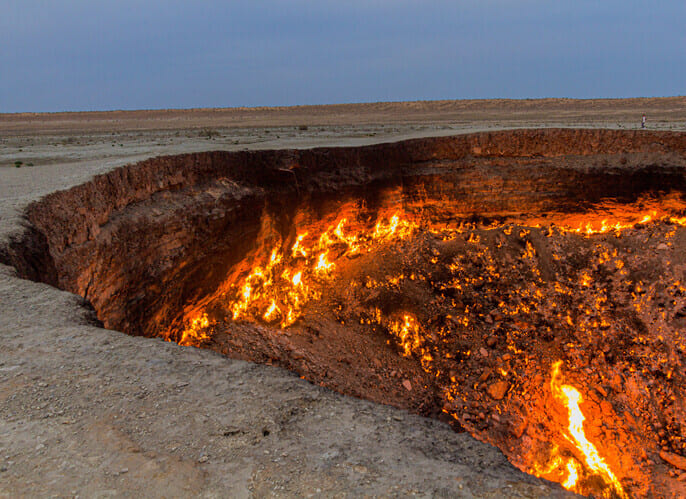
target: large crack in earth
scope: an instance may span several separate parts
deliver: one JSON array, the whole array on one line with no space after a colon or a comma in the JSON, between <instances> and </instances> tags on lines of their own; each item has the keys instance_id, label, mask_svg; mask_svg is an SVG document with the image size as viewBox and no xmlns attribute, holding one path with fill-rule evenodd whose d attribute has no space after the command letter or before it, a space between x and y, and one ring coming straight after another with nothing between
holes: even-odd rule
<instances>
[{"instance_id":1,"label":"large crack in earth","mask_svg":"<svg viewBox=\"0 0 686 499\"><path fill-rule=\"evenodd\" d=\"M152 159L114 171L68 191L53 194L28 207L25 235L0 250L0 260L13 264L27 278L44 281L85 297L106 328L214 349L233 357L281 365L334 390L441 418L500 448L519 469L556 481L584 495L669 497L685 493L686 461L684 378L686 307L686 197L686 134L587 130L521 130L409 141L356 148L334 148L293 151L215 152Z\"/></svg>"}]
</instances>

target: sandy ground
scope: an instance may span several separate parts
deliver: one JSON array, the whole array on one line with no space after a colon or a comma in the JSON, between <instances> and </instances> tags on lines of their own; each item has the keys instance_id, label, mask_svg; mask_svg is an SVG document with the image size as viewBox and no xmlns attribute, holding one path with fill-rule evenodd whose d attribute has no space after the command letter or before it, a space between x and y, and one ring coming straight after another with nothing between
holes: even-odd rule
<instances>
[{"instance_id":1,"label":"sandy ground","mask_svg":"<svg viewBox=\"0 0 686 499\"><path fill-rule=\"evenodd\" d=\"M330 392L280 369L227 359L213 353L93 327L80 298L45 285L18 279L11 268L0 265L0 496L166 496L376 496L547 497L564 494L556 485L546 484L511 467L498 450L452 430L444 424ZM686 98L628 101L491 101L451 103L412 103L263 110L212 110L97 114L0 115L0 244L21 230L21 213L28 203L48 193L82 183L95 174L151 156L213 149L282 148L365 144L413 137L526 126L569 126L638 128L641 113L648 113L650 128L686 130Z\"/></svg>"}]
</instances>

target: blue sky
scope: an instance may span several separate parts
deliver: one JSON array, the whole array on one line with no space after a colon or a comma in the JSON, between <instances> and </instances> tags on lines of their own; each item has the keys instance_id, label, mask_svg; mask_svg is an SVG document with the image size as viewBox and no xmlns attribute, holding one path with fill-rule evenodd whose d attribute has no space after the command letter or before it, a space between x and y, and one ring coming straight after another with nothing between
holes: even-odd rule
<instances>
[{"instance_id":1,"label":"blue sky","mask_svg":"<svg viewBox=\"0 0 686 499\"><path fill-rule=\"evenodd\" d=\"M242 1L220 0L0 0L0 112L260 106L441 99L568 97L581 98L685 95L686 91L686 0L434 0L262 0Z\"/></svg>"}]
</instances>

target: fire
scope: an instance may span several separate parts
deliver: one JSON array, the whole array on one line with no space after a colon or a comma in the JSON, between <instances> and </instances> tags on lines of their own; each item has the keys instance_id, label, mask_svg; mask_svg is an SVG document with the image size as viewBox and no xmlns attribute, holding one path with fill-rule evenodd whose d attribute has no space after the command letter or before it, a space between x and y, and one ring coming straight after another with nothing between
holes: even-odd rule
<instances>
[{"instance_id":1,"label":"fire","mask_svg":"<svg viewBox=\"0 0 686 499\"><path fill-rule=\"evenodd\" d=\"M403 316L403 320L391 323L389 330L397 336L403 348L405 356L409 356L421 346L421 339L422 337L419 325L415 318L407 314Z\"/></svg>"},{"instance_id":2,"label":"fire","mask_svg":"<svg viewBox=\"0 0 686 499\"><path fill-rule=\"evenodd\" d=\"M583 400L581 393L573 386L562 384L560 369L562 361L556 361L552 367L550 387L554 398L565 406L568 412L569 422L567 429L570 435L564 435L575 447L578 452L584 457L584 464L591 474L599 475L610 488L613 494L622 498L627 497L622 486L594 445L587 438L584 431L583 424L585 417L582 412L579 405ZM557 446L553 450L549 465L545 467L535 466L533 472L538 476L548 476L564 466L567 471L567 476L560 482L568 490L577 491L579 475L583 467L572 457L564 458L557 453Z\"/></svg>"},{"instance_id":3,"label":"fire","mask_svg":"<svg viewBox=\"0 0 686 499\"><path fill-rule=\"evenodd\" d=\"M191 321L187 329L184 330L181 337L178 342L181 346L200 346L205 341L209 340L210 338L206 331L210 324L207 314L202 314L201 316L197 317Z\"/></svg>"},{"instance_id":4,"label":"fire","mask_svg":"<svg viewBox=\"0 0 686 499\"><path fill-rule=\"evenodd\" d=\"M337 266L336 260L342 256L351 258L372 249L375 244L387 243L407 238L418 228L418 224L403 218L397 212L388 218L381 217L371 229L349 223L348 217L342 217L330 225L317 238L306 231L298 234L289 249L281 243L273 248L268 259L261 265L256 266L237 284L229 282L226 287L233 289L227 295L233 296L228 305L233 320L258 319L268 322L278 322L282 328L290 326L302 315L304 305L319 296L317 283L333 279ZM677 225L686 225L686 217L670 216L665 210L656 208L649 200L641 202L652 209L645 211L621 211L616 219L593 217L580 221L573 217L567 217L550 229L563 233L574 233L586 236L614 231L617 235L623 230L654 221L668 222ZM479 243L480 235L474 234L475 224L464 223L447 231L454 235L470 231L468 242ZM492 230L502 229L505 234L510 234L513 228L510 224L496 223L483 229ZM528 241L524 258L534 258L536 254L532 245ZM587 287L590 283L588 276L582 275L582 284ZM606 206L602 210L615 212L613 206ZM532 221L532 227L541 225Z\"/></svg>"},{"instance_id":5,"label":"fire","mask_svg":"<svg viewBox=\"0 0 686 499\"><path fill-rule=\"evenodd\" d=\"M389 218L381 218L371 230L360 227L349 228L348 218L342 218L329 226L318 238L309 237L309 231L298 234L290 248L284 249L281 245L274 247L266 264L255 266L235 289L229 307L233 320L248 319L261 319L268 322L274 322L278 320L282 329L291 325L302 315L304 306L313 299L318 299L317 284L332 279L337 266L335 262L336 255L351 257L365 251L370 251L374 245L405 239L417 228L417 224L401 218L399 214L395 214Z\"/></svg>"},{"instance_id":6,"label":"fire","mask_svg":"<svg viewBox=\"0 0 686 499\"><path fill-rule=\"evenodd\" d=\"M569 490L571 490L576 485L578 478L579 465L575 460L570 459L567 464L568 475L564 482L562 482L562 486Z\"/></svg>"},{"instance_id":7,"label":"fire","mask_svg":"<svg viewBox=\"0 0 686 499\"><path fill-rule=\"evenodd\" d=\"M642 199L636 204L645 206L644 210L638 210L609 204L597 207L600 211L612 212L614 220L610 220L606 217L584 215L579 221L579 216L564 217L554 228L561 233L575 233L588 237L593 235L613 232L618 235L624 230L634 228L638 225L647 224L653 222L663 222L686 227L686 217L679 217L671 214L675 211L683 212L685 207L683 201L669 196L659 202L648 199Z\"/></svg>"}]
</instances>

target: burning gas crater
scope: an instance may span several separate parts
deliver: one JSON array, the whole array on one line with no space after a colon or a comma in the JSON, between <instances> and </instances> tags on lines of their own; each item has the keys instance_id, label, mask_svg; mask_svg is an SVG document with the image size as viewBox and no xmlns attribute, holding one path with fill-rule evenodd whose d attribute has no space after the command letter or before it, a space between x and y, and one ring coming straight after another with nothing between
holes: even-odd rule
<instances>
[{"instance_id":1,"label":"burning gas crater","mask_svg":"<svg viewBox=\"0 0 686 499\"><path fill-rule=\"evenodd\" d=\"M232 273L213 296L187 318L185 329L168 337L184 345L204 346L255 359L255 350L280 351L246 338L246 329L236 329L233 323L281 328L276 334L309 338L289 343L273 359L313 380L347 392L346 386L308 363L307 341L334 322L361 336L385 338L381 358L394 355L412 359L420 365L424 376L403 375L396 382L406 391L432 395L416 408L429 412L434 403L459 426L500 447L517 467L583 494L613 497L650 494L652 488L665 486L655 475L649 454L680 462L685 459L683 362L685 350L686 289L682 283L686 266L678 250L686 240L686 204L674 199L641 200L630 206L607 205L583 218L567 216L543 225L535 220L471 222L439 227L398 212L381 214L373 220L362 210L345 207L346 215L330 222L322 232L317 226L300 228L292 241L282 241L266 227L262 227L260 248ZM382 360L378 381L394 383Z\"/></svg>"},{"instance_id":2,"label":"burning gas crater","mask_svg":"<svg viewBox=\"0 0 686 499\"><path fill-rule=\"evenodd\" d=\"M420 140L364 147L290 151L218 152L154 159L117 170L71 190L51 195L28 208L25 238L0 249L0 260L14 265L23 276L53 284L87 298L105 327L211 349L236 358L283 366L311 381L343 393L437 417L497 447L520 469L556 482L573 491L598 497L686 497L686 161L686 134L581 130L519 130Z\"/></svg>"}]
</instances>

